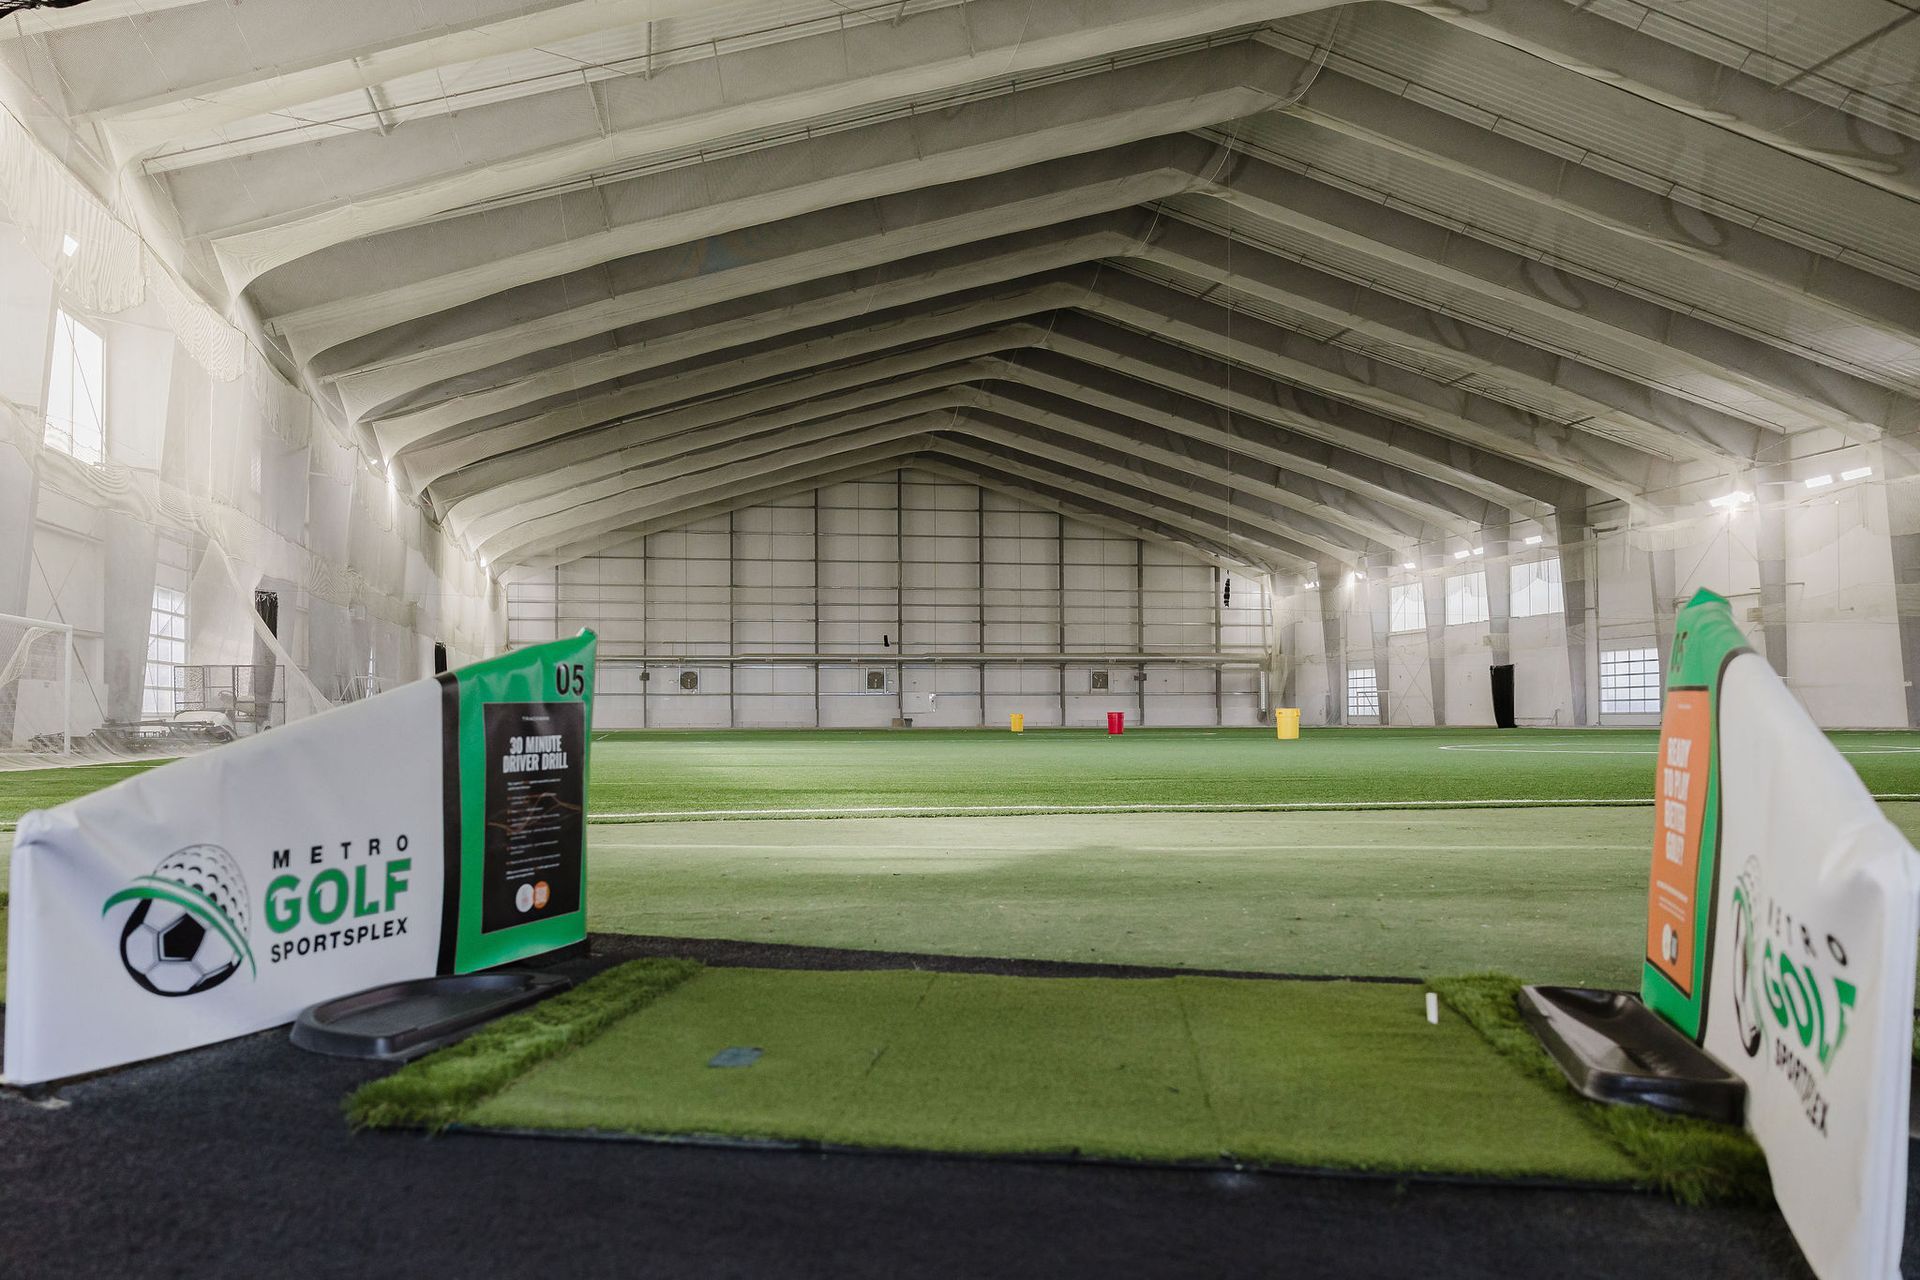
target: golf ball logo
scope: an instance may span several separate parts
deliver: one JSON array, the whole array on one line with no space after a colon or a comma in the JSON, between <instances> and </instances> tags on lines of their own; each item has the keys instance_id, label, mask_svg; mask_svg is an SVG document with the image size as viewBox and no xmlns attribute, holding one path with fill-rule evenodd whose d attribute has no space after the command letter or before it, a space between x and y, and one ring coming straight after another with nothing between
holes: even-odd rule
<instances>
[{"instance_id":1,"label":"golf ball logo","mask_svg":"<svg viewBox=\"0 0 1920 1280\"><path fill-rule=\"evenodd\" d=\"M230 979L244 965L251 972L255 966L248 939L250 912L244 877L230 854L216 845L201 844L185 847L164 858L154 870L108 898L102 909L103 916L118 905L133 904L121 930L119 945L122 962L129 976L144 990L165 997L181 997L209 990Z\"/></svg>"}]
</instances>

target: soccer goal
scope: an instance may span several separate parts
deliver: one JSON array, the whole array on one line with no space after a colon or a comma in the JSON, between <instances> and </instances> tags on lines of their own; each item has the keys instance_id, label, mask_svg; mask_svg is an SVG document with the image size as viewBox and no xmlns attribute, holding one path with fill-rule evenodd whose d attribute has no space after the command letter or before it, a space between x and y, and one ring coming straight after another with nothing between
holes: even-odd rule
<instances>
[{"instance_id":1,"label":"soccer goal","mask_svg":"<svg viewBox=\"0 0 1920 1280\"><path fill-rule=\"evenodd\" d=\"M0 759L49 757L47 764L72 754L72 702L74 666L74 630L70 624L0 613Z\"/></svg>"}]
</instances>

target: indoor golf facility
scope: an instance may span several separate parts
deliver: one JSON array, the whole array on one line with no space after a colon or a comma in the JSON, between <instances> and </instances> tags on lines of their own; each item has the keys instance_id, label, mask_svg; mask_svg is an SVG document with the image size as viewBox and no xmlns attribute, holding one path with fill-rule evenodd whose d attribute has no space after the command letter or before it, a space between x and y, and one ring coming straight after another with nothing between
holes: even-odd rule
<instances>
[{"instance_id":1,"label":"indoor golf facility","mask_svg":"<svg viewBox=\"0 0 1920 1280\"><path fill-rule=\"evenodd\" d=\"M1908 1231L1920 901L1920 7L1891 0L0 0L0 1276L1185 1276L1894 1278L1920 1269Z\"/></svg>"}]
</instances>

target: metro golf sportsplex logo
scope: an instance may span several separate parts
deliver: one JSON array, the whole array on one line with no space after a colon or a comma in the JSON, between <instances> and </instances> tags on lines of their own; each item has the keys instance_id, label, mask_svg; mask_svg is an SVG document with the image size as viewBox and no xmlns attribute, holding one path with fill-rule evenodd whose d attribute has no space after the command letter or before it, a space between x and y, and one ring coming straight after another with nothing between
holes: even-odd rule
<instances>
[{"instance_id":1,"label":"metro golf sportsplex logo","mask_svg":"<svg viewBox=\"0 0 1920 1280\"><path fill-rule=\"evenodd\" d=\"M140 987L158 996L175 997L197 994L223 984L244 965L252 974L256 969L248 937L249 905L244 877L228 851L212 844L195 844L168 854L153 871L110 896L102 906L103 916L124 903L134 904L120 933L120 954L127 972Z\"/></svg>"}]
</instances>

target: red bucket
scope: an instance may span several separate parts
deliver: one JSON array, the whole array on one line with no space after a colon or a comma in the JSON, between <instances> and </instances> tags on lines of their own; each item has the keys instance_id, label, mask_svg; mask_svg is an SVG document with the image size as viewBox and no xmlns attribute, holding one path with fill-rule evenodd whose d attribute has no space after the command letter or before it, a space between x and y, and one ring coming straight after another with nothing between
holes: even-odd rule
<instances>
[{"instance_id":1,"label":"red bucket","mask_svg":"<svg viewBox=\"0 0 1920 1280\"><path fill-rule=\"evenodd\" d=\"M1124 711L1110 711L1107 717L1109 735L1117 736L1124 732Z\"/></svg>"}]
</instances>

